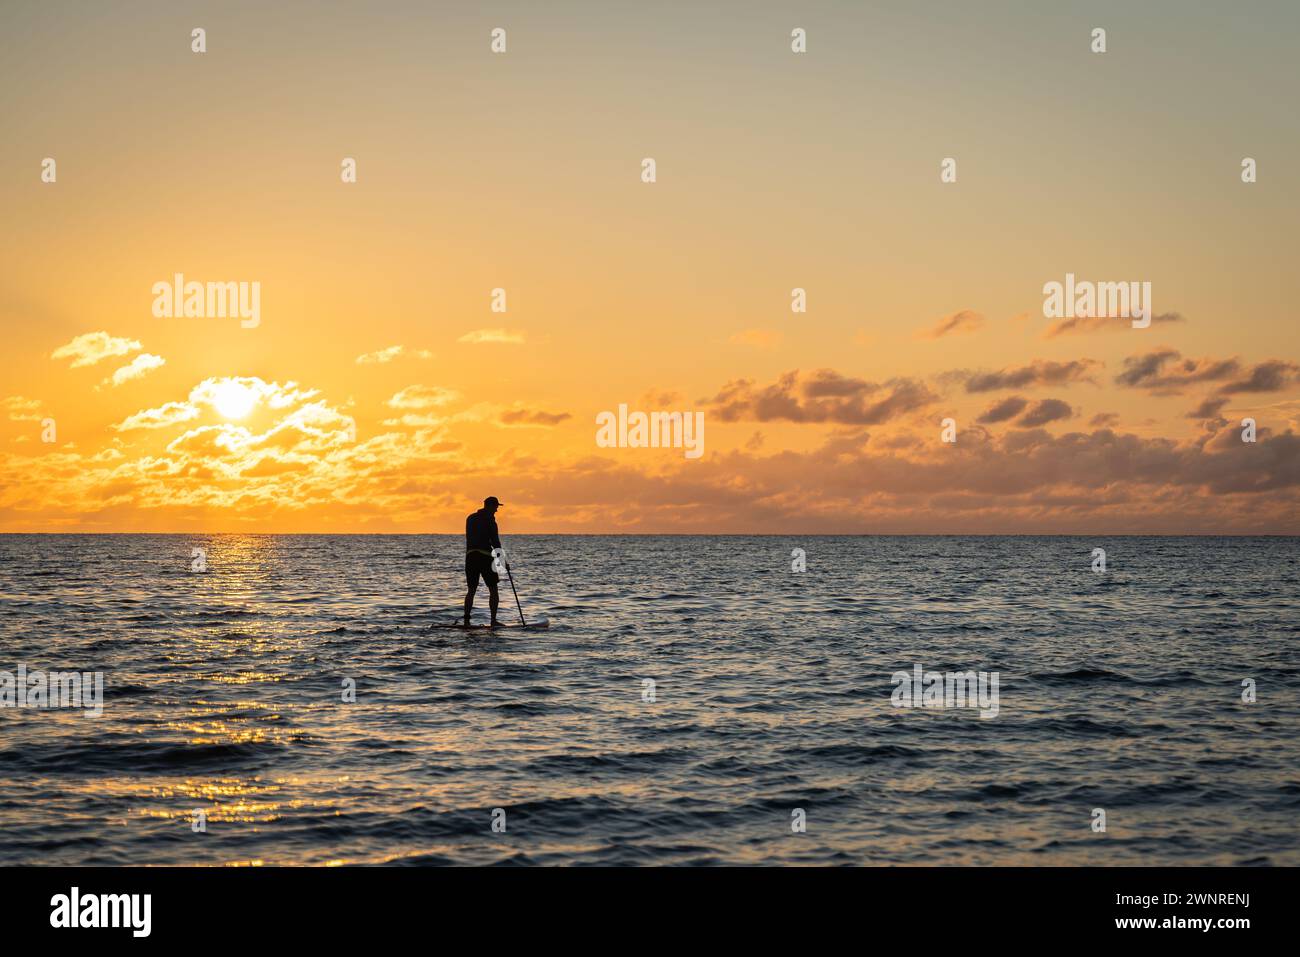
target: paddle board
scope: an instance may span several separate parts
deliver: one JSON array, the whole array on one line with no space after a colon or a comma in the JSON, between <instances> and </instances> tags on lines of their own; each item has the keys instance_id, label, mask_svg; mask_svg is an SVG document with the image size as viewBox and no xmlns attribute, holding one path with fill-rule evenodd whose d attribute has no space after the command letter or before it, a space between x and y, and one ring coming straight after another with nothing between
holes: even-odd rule
<instances>
[{"instance_id":1,"label":"paddle board","mask_svg":"<svg viewBox=\"0 0 1300 957\"><path fill-rule=\"evenodd\" d=\"M500 623L494 626L487 624L472 624L467 626L460 622L442 623L433 623L429 627L433 629L478 630L523 630L546 629L549 625L549 621L545 619L528 621L526 624L512 623Z\"/></svg>"}]
</instances>

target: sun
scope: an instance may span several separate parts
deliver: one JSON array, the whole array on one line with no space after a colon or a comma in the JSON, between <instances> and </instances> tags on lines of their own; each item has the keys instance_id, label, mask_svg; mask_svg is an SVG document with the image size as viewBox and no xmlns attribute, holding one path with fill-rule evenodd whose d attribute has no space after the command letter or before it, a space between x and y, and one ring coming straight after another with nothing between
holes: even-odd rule
<instances>
[{"instance_id":1,"label":"sun","mask_svg":"<svg viewBox=\"0 0 1300 957\"><path fill-rule=\"evenodd\" d=\"M213 404L217 412L229 419L240 419L245 417L251 412L257 401L257 392L235 381L229 381L218 385L214 391Z\"/></svg>"}]
</instances>

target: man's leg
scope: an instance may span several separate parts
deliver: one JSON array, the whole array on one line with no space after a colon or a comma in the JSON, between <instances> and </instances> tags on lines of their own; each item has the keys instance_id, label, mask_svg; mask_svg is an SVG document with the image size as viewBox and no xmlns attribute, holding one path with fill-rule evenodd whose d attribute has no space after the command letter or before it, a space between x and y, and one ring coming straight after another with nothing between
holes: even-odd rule
<instances>
[{"instance_id":1,"label":"man's leg","mask_svg":"<svg viewBox=\"0 0 1300 957\"><path fill-rule=\"evenodd\" d=\"M492 624L497 624L497 612L499 600L498 588L496 582L488 583L489 593L489 599Z\"/></svg>"},{"instance_id":2,"label":"man's leg","mask_svg":"<svg viewBox=\"0 0 1300 957\"><path fill-rule=\"evenodd\" d=\"M477 571L473 569L467 559L466 572L467 590L464 602L464 623L467 628L470 623L470 619L479 578Z\"/></svg>"}]
</instances>

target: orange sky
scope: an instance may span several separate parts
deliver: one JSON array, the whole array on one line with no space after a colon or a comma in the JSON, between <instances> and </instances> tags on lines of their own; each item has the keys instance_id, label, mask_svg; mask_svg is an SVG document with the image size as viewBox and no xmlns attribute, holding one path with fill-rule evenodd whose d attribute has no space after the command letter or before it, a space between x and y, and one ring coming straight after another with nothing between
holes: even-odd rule
<instances>
[{"instance_id":1,"label":"orange sky","mask_svg":"<svg viewBox=\"0 0 1300 957\"><path fill-rule=\"evenodd\" d=\"M1298 23L1294 7L1266 4L1245 24L1178 7L1102 5L1086 17L1010 5L936 7L726 4L669 17L662 7L510 4L449 12L418 3L386 6L138 3L90 8L16 3L0 40L0 210L0 318L6 335L0 396L0 531L456 531L485 494L501 497L503 531L910 532L1300 532L1300 381L1295 338L1298 131L1277 112L1300 93L1288 41ZM1095 281L1150 281L1157 320L1144 330L1118 320L1062 329L1044 316L1042 286L1069 273ZM705 453L597 446L596 416L623 403L635 410L704 412ZM180 272L189 280L260 283L260 321L154 316L152 287ZM1093 19L1109 29L1108 53L1088 51ZM939 162L956 157L958 182L940 183ZM794 26L808 30L808 53L789 51ZM1245 156L1259 160L1259 182L1240 182ZM507 28L507 53L488 50L494 26ZM807 313L790 311L792 288L807 289ZM357 159L357 183L340 181L343 158ZM1239 440L1245 416L1257 420L1258 442ZM957 443L939 441L944 417L956 419ZM207 53L191 52L193 27L207 30ZM657 160L657 182L641 182L642 158ZM41 182L43 158L56 159L56 182ZM506 312L490 309L495 288L506 290Z\"/></svg>"}]
</instances>

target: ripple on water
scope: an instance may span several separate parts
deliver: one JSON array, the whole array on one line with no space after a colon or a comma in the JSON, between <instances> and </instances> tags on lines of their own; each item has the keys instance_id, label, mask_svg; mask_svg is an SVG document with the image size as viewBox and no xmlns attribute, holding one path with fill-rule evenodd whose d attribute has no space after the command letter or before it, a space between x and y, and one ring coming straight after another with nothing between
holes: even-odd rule
<instances>
[{"instance_id":1,"label":"ripple on water","mask_svg":"<svg viewBox=\"0 0 1300 957\"><path fill-rule=\"evenodd\" d=\"M454 536L77 536L0 536L0 666L106 671L105 712L1 710L0 863L187 864L263 863L522 864L1300 864L1296 811L1300 804L1300 667L1296 667L1297 539L1112 538L1107 547L1114 574L1090 573L1090 538L967 538L516 536L512 545L525 611L552 619L549 632L430 633L429 623L459 616L461 540ZM916 666L1000 673L999 715L891 708L892 675ZM1091 808L1113 808L1106 842L1091 840ZM194 543L208 549L208 574L186 573ZM211 825L201 841L191 837L191 812L203 807ZM809 573L790 572L792 548L807 550ZM1242 701L1244 678L1256 681L1260 705ZM807 813L808 833L791 833L794 811ZM496 808L508 816L504 835L489 829Z\"/></svg>"}]
</instances>

